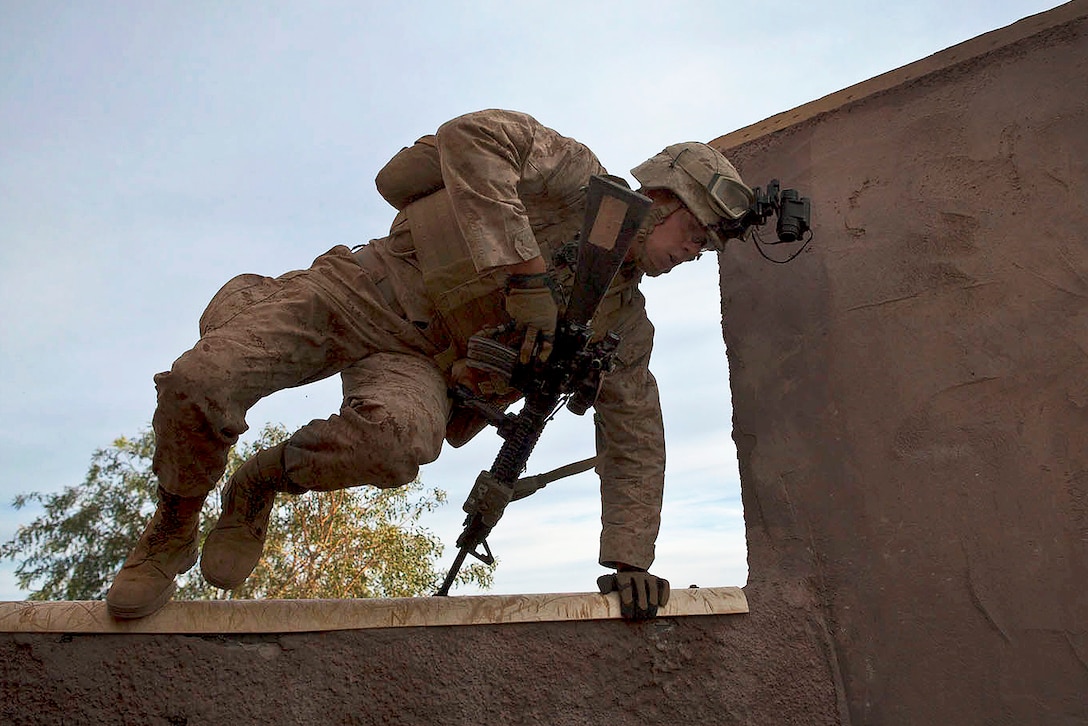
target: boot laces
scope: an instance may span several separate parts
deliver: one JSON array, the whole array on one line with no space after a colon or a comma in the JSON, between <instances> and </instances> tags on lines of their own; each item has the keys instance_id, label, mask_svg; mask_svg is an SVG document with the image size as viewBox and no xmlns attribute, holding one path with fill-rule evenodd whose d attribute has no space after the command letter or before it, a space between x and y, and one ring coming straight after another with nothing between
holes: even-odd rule
<instances>
[{"instance_id":1,"label":"boot laces","mask_svg":"<svg viewBox=\"0 0 1088 726\"><path fill-rule=\"evenodd\" d=\"M152 551L159 549L164 545L173 542L188 543L187 531L193 524L191 514L187 515L181 511L180 497L173 500L163 496L153 517L148 539L148 545Z\"/></svg>"},{"instance_id":2,"label":"boot laces","mask_svg":"<svg viewBox=\"0 0 1088 726\"><path fill-rule=\"evenodd\" d=\"M274 478L266 478L259 476L237 487L234 495L234 501L238 504L244 525L258 538L263 538L267 525L267 518L264 514L265 510L271 506L276 496L278 479Z\"/></svg>"}]
</instances>

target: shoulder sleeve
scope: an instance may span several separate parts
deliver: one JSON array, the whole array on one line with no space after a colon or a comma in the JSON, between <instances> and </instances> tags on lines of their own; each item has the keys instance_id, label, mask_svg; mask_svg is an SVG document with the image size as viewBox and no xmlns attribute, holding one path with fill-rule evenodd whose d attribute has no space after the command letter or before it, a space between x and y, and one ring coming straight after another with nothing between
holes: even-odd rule
<instances>
[{"instance_id":1,"label":"shoulder sleeve","mask_svg":"<svg viewBox=\"0 0 1088 726\"><path fill-rule=\"evenodd\" d=\"M475 267L480 271L497 266L516 264L539 256L541 252L533 233L522 192L526 188L562 195L574 192L601 168L594 155L583 145L544 126L529 115L511 111L489 110L467 114L443 124L436 134L443 178L460 231L467 241ZM570 169L570 158L585 159L584 169ZM555 186L574 186L569 190Z\"/></svg>"}]
</instances>

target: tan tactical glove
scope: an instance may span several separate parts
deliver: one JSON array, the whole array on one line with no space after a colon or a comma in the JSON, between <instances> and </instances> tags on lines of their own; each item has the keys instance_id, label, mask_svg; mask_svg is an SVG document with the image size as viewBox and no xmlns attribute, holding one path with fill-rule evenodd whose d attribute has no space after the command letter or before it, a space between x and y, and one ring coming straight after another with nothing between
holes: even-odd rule
<instances>
[{"instance_id":1,"label":"tan tactical glove","mask_svg":"<svg viewBox=\"0 0 1088 726\"><path fill-rule=\"evenodd\" d=\"M553 281L551 273L544 273L513 275L508 279L505 301L506 312L514 321L524 336L518 358L522 364L527 364L535 355L542 363L548 360L552 346L552 342L557 326L558 310L552 290Z\"/></svg>"},{"instance_id":2,"label":"tan tactical glove","mask_svg":"<svg viewBox=\"0 0 1088 726\"><path fill-rule=\"evenodd\" d=\"M603 595L617 590L619 593L622 616L628 620L640 620L651 619L657 616L658 608L667 605L670 593L670 586L668 581L644 571L627 570L601 576L597 579L598 588Z\"/></svg>"},{"instance_id":3,"label":"tan tactical glove","mask_svg":"<svg viewBox=\"0 0 1088 726\"><path fill-rule=\"evenodd\" d=\"M511 276L508 281L505 302L505 310L518 325L533 328L550 336L555 334L558 310L551 288L551 276L547 273Z\"/></svg>"}]
</instances>

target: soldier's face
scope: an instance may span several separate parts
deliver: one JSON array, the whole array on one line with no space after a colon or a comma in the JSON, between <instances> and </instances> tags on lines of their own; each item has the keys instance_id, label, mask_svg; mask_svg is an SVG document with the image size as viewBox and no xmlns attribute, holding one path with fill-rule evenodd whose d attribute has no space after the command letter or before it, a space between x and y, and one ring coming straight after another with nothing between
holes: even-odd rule
<instances>
[{"instance_id":1,"label":"soldier's face","mask_svg":"<svg viewBox=\"0 0 1088 726\"><path fill-rule=\"evenodd\" d=\"M707 231L685 207L680 207L650 232L646 239L639 262L644 272L651 277L667 273L677 265L695 259L703 250L707 241Z\"/></svg>"}]
</instances>

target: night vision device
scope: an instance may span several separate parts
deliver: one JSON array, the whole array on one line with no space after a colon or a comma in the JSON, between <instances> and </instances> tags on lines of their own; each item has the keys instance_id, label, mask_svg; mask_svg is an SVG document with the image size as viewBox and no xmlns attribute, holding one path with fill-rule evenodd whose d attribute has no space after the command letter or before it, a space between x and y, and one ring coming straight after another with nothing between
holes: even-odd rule
<instances>
[{"instance_id":1,"label":"night vision device","mask_svg":"<svg viewBox=\"0 0 1088 726\"><path fill-rule=\"evenodd\" d=\"M777 216L776 228L777 242L769 242L768 244L788 243L800 240L811 231L811 198L801 196L796 189L781 190L779 179L771 179L764 192L759 186L753 189L754 199L747 212L731 230L730 236L740 237L752 226L763 226L771 216Z\"/></svg>"}]
</instances>

